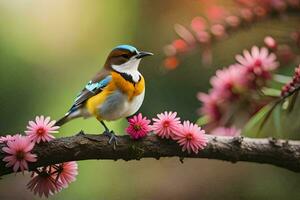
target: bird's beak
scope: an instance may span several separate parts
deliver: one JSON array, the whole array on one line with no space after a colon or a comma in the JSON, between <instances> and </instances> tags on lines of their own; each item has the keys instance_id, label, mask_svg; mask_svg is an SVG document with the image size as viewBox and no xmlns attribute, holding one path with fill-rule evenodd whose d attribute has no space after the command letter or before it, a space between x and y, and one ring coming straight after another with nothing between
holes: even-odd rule
<instances>
[{"instance_id":1,"label":"bird's beak","mask_svg":"<svg viewBox=\"0 0 300 200\"><path fill-rule=\"evenodd\" d=\"M152 56L154 54L150 52L140 51L136 57L138 59L148 56Z\"/></svg>"}]
</instances>

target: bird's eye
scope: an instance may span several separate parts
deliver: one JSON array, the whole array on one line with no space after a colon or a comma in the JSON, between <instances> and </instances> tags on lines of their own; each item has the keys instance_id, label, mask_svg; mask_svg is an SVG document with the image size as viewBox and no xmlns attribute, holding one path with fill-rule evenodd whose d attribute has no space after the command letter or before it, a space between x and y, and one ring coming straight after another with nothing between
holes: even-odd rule
<instances>
[{"instance_id":1,"label":"bird's eye","mask_svg":"<svg viewBox=\"0 0 300 200\"><path fill-rule=\"evenodd\" d=\"M127 54L122 54L121 57L128 59L129 59L129 55Z\"/></svg>"}]
</instances>

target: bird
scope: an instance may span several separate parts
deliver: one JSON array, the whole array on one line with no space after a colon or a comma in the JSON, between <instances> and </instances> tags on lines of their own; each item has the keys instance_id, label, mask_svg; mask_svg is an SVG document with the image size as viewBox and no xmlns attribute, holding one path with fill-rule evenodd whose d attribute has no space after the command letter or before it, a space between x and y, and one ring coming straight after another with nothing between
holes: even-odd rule
<instances>
[{"instance_id":1,"label":"bird","mask_svg":"<svg viewBox=\"0 0 300 200\"><path fill-rule=\"evenodd\" d=\"M103 67L85 86L77 96L73 104L66 114L55 123L56 126L61 126L70 121L76 118L82 117L84 118L95 117L101 124L104 128L103 134L109 136L109 144L113 143L117 146L117 138L113 130L110 130L106 125L104 121L113 121L122 118L127 118L135 114L141 106L143 102L145 94L145 81L143 76L138 70L141 59L147 56L152 56L154 53L143 51L139 51L136 47L129 45L120 45L112 49L107 58Z\"/></svg>"}]
</instances>

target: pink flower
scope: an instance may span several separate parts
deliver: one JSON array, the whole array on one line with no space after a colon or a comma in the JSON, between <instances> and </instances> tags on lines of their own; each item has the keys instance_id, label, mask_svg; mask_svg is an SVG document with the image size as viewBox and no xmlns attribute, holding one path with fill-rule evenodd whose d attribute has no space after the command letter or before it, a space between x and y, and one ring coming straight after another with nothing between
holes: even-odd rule
<instances>
[{"instance_id":1,"label":"pink flower","mask_svg":"<svg viewBox=\"0 0 300 200\"><path fill-rule=\"evenodd\" d=\"M41 198L44 194L44 196L47 197L56 193L60 191L64 188L67 188L70 183L76 180L76 177L78 173L77 169L78 169L77 163L75 161L72 161L68 162L62 163L36 169L34 173L33 172L33 177L27 185L28 189L29 189L35 193L33 194L38 194Z\"/></svg>"},{"instance_id":2,"label":"pink flower","mask_svg":"<svg viewBox=\"0 0 300 200\"><path fill-rule=\"evenodd\" d=\"M194 18L191 22L191 27L195 32L199 32L204 31L207 27L207 23L205 19L205 18L197 16L197 17Z\"/></svg>"},{"instance_id":3,"label":"pink flower","mask_svg":"<svg viewBox=\"0 0 300 200\"><path fill-rule=\"evenodd\" d=\"M76 162L74 161L69 161L71 162L67 162L59 164L54 166L55 169L57 169L57 174L58 178L61 183L61 185L65 188L67 188L70 183L75 181L78 174L78 166Z\"/></svg>"},{"instance_id":4,"label":"pink flower","mask_svg":"<svg viewBox=\"0 0 300 200\"><path fill-rule=\"evenodd\" d=\"M144 118L140 112L139 114L134 116L128 120L129 124L130 125L126 128L126 132L130 135L132 139L138 139L146 136L148 132L152 131L151 130L150 125L149 127L150 121L145 116Z\"/></svg>"},{"instance_id":5,"label":"pink flower","mask_svg":"<svg viewBox=\"0 0 300 200\"><path fill-rule=\"evenodd\" d=\"M235 27L239 26L241 22L240 18L234 15L233 15L226 17L225 22L226 20L226 24L227 22L230 26Z\"/></svg>"},{"instance_id":6,"label":"pink flower","mask_svg":"<svg viewBox=\"0 0 300 200\"><path fill-rule=\"evenodd\" d=\"M227 99L231 99L235 97L238 97L238 94L245 90L245 88L247 85L247 81L244 76L245 76L245 68L244 68L239 65L232 65L227 68L225 68L221 70L217 70L216 75L211 78L210 83L211 83L213 87L213 91L216 92L218 97L220 98Z\"/></svg>"},{"instance_id":7,"label":"pink flower","mask_svg":"<svg viewBox=\"0 0 300 200\"><path fill-rule=\"evenodd\" d=\"M241 134L241 130L236 128L237 127L231 126L233 127L218 127L211 131L211 135L224 136L233 136L231 137L239 136Z\"/></svg>"},{"instance_id":8,"label":"pink flower","mask_svg":"<svg viewBox=\"0 0 300 200\"><path fill-rule=\"evenodd\" d=\"M205 131L201 129L198 125L191 123L188 121L184 121L180 128L178 132L175 132L175 135L173 139L176 140L179 145L182 146L182 151L188 151L188 153L192 153L190 152L192 151L197 154L199 150L203 149L207 144L208 140L205 134Z\"/></svg>"},{"instance_id":9,"label":"pink flower","mask_svg":"<svg viewBox=\"0 0 300 200\"><path fill-rule=\"evenodd\" d=\"M267 36L264 38L264 42L267 47L271 49L276 49L277 45L277 44L276 40L272 37L271 36Z\"/></svg>"},{"instance_id":10,"label":"pink flower","mask_svg":"<svg viewBox=\"0 0 300 200\"><path fill-rule=\"evenodd\" d=\"M44 194L45 197L49 197L47 196L52 195L58 192L62 189L62 183L57 180L55 180L55 176L52 174L51 173L51 166L49 167L45 167L41 170L37 169L37 172L33 173L33 178L28 182L27 187L30 191L33 191L35 195L38 194L41 198Z\"/></svg>"},{"instance_id":11,"label":"pink flower","mask_svg":"<svg viewBox=\"0 0 300 200\"><path fill-rule=\"evenodd\" d=\"M219 105L219 98L216 92L211 92L208 94L202 93L198 93L197 97L203 104L201 108L200 109L200 113L201 113L208 116L210 121L216 121L220 120L222 116Z\"/></svg>"},{"instance_id":12,"label":"pink flower","mask_svg":"<svg viewBox=\"0 0 300 200\"><path fill-rule=\"evenodd\" d=\"M15 138L16 136L20 136L20 134L16 134L16 135L11 135L1 136L0 139L0 143L6 143L6 142L15 140Z\"/></svg>"},{"instance_id":13,"label":"pink flower","mask_svg":"<svg viewBox=\"0 0 300 200\"><path fill-rule=\"evenodd\" d=\"M178 131L178 130L180 126L180 118L175 116L178 114L175 112L165 112L160 114L159 115L158 113L157 118L153 118L154 124L153 122L152 129L154 133L155 133L162 138L166 138L168 139L174 135L174 132Z\"/></svg>"},{"instance_id":14,"label":"pink flower","mask_svg":"<svg viewBox=\"0 0 300 200\"><path fill-rule=\"evenodd\" d=\"M240 8L240 13L242 18L247 22L251 22L253 20L254 14L251 10L251 9L246 8L242 8L241 10Z\"/></svg>"},{"instance_id":15,"label":"pink flower","mask_svg":"<svg viewBox=\"0 0 300 200\"><path fill-rule=\"evenodd\" d=\"M27 127L27 131L24 132L29 136L30 139L36 143L40 143L40 141L47 142L55 138L51 133L57 133L59 128L59 126L54 126L54 125L56 121L50 121L50 117L43 118L45 117L43 116L38 116L35 118L35 122L33 121L29 121L29 125Z\"/></svg>"},{"instance_id":16,"label":"pink flower","mask_svg":"<svg viewBox=\"0 0 300 200\"><path fill-rule=\"evenodd\" d=\"M176 52L183 52L187 51L188 47L188 44L182 39L177 39L172 42L172 46L176 49Z\"/></svg>"},{"instance_id":17,"label":"pink flower","mask_svg":"<svg viewBox=\"0 0 300 200\"><path fill-rule=\"evenodd\" d=\"M173 70L179 65L179 61L177 57L175 56L171 56L169 57L168 57L164 60L164 64L165 68L169 70Z\"/></svg>"},{"instance_id":18,"label":"pink flower","mask_svg":"<svg viewBox=\"0 0 300 200\"><path fill-rule=\"evenodd\" d=\"M295 72L291 81L287 83L282 87L281 92L281 96L283 97L288 95L295 91L300 85L300 64L299 66L295 68Z\"/></svg>"},{"instance_id":19,"label":"pink flower","mask_svg":"<svg viewBox=\"0 0 300 200\"><path fill-rule=\"evenodd\" d=\"M212 34L219 38L221 38L225 36L226 32L225 27L223 25L219 24L214 24L216 25L212 25L210 29Z\"/></svg>"},{"instance_id":20,"label":"pink flower","mask_svg":"<svg viewBox=\"0 0 300 200\"><path fill-rule=\"evenodd\" d=\"M5 167L9 167L13 166L13 171L16 172L20 169L23 173L23 171L28 169L28 165L27 162L36 162L36 155L29 152L34 148L34 143L27 137L19 135L15 137L15 140L11 140L7 142L7 147L3 147L2 150L9 155L3 158L3 161L8 162Z\"/></svg>"},{"instance_id":21,"label":"pink flower","mask_svg":"<svg viewBox=\"0 0 300 200\"><path fill-rule=\"evenodd\" d=\"M252 73L256 76L262 77L267 79L271 78L269 72L275 69L279 66L279 64L276 60L276 57L274 53L269 53L268 49L264 47L263 46L260 50L257 46L253 46L250 53L247 49L243 51L243 56L241 55L236 55L236 59L241 65L246 67L248 72Z\"/></svg>"},{"instance_id":22,"label":"pink flower","mask_svg":"<svg viewBox=\"0 0 300 200\"><path fill-rule=\"evenodd\" d=\"M208 7L205 11L207 15L207 17L210 21L214 22L222 20L227 14L227 12L225 8L220 6L214 5L212 5Z\"/></svg>"}]
</instances>

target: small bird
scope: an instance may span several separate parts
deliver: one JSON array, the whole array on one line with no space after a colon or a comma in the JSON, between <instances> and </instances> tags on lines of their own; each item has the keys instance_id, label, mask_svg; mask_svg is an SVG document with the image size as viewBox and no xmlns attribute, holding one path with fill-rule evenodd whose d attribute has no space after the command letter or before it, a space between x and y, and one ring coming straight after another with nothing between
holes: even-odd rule
<instances>
[{"instance_id":1,"label":"small bird","mask_svg":"<svg viewBox=\"0 0 300 200\"><path fill-rule=\"evenodd\" d=\"M90 80L83 90L79 93L71 107L65 115L65 116L58 120L55 125L61 126L73 119L80 117L86 118L94 116L103 126L105 130L103 134L109 136L109 145L113 141L115 146L117 143L117 139L113 131L109 130L103 121L113 121L122 118L126 118L136 113L143 103L145 92L145 82L144 78L138 69L141 59L144 57L153 55L151 52L139 51L134 47L130 45L119 45L111 51L107 58L103 68Z\"/></svg>"}]
</instances>

